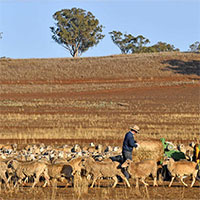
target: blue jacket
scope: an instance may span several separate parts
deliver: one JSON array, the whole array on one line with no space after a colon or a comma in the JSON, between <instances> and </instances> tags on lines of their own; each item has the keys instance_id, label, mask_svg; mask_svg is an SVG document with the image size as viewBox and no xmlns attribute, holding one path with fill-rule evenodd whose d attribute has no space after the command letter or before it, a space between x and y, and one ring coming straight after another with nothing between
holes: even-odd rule
<instances>
[{"instance_id":1,"label":"blue jacket","mask_svg":"<svg viewBox=\"0 0 200 200\"><path fill-rule=\"evenodd\" d=\"M122 151L127 151L132 152L134 146L136 148L137 147L136 140L135 142L134 137L131 131L127 132L129 133L126 133L123 143Z\"/></svg>"}]
</instances>

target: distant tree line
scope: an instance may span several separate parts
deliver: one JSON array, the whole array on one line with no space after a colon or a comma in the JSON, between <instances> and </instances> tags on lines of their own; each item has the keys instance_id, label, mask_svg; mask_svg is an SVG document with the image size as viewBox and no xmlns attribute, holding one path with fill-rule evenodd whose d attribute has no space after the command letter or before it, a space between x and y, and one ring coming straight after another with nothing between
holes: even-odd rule
<instances>
[{"instance_id":1,"label":"distant tree line","mask_svg":"<svg viewBox=\"0 0 200 200\"><path fill-rule=\"evenodd\" d=\"M88 12L80 8L74 8L70 9L65 9L56 12L53 17L56 21L55 26L50 28L53 34L52 39L70 52L71 56L76 57L87 51L91 47L95 46L106 36L102 34L104 28L95 17L91 12ZM113 30L113 31L109 33L113 42L120 50L122 54L139 53L164 52L180 51L179 49L174 47L174 45L159 41L158 43L151 46L147 46L150 42L150 40L146 38L142 35L134 36L130 34L123 34L122 32ZM195 52L200 52L200 42L196 42L190 46L190 50L188 51Z\"/></svg>"},{"instance_id":2,"label":"distant tree line","mask_svg":"<svg viewBox=\"0 0 200 200\"><path fill-rule=\"evenodd\" d=\"M112 41L118 46L121 51L122 54L135 53L157 52L166 52L175 51L179 51L179 49L177 49L172 45L162 42L158 42L158 43L152 46L147 47L146 44L150 43L150 40L141 35L134 37L133 35L129 34L124 34L119 31L113 31L109 33L111 36Z\"/></svg>"}]
</instances>

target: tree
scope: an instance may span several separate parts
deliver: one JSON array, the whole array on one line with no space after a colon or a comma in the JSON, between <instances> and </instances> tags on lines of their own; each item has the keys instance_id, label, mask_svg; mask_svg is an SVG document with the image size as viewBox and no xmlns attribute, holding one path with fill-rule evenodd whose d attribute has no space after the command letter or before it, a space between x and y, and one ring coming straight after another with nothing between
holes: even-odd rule
<instances>
[{"instance_id":1,"label":"tree","mask_svg":"<svg viewBox=\"0 0 200 200\"><path fill-rule=\"evenodd\" d=\"M158 42L158 43L150 47L153 53L154 52L168 52L175 51L179 51L179 49L174 47L174 45L168 44L164 42Z\"/></svg>"},{"instance_id":2,"label":"tree","mask_svg":"<svg viewBox=\"0 0 200 200\"><path fill-rule=\"evenodd\" d=\"M132 49L132 53L139 53L144 52L144 49L146 49L145 46L146 44L150 43L149 39L147 39L141 35L140 35L136 37L134 41L134 44Z\"/></svg>"},{"instance_id":3,"label":"tree","mask_svg":"<svg viewBox=\"0 0 200 200\"><path fill-rule=\"evenodd\" d=\"M60 11L57 11L53 16L53 17L57 22L56 24L55 22L55 27L50 27L51 31L53 34L52 39L62 46L70 52L71 56L76 57L87 51L89 48L94 46L98 44L100 40L104 38L104 35L100 33L102 33L103 26L98 24L100 23L99 22L91 12L86 12L85 10L78 8L74 8L70 9L64 9Z\"/></svg>"},{"instance_id":4,"label":"tree","mask_svg":"<svg viewBox=\"0 0 200 200\"><path fill-rule=\"evenodd\" d=\"M122 54L135 53L139 53L143 51L143 49L147 43L150 43L150 41L144 37L145 36L140 35L136 37L130 34L124 34L119 31L113 31L108 33L112 36L111 37L112 41L120 48Z\"/></svg>"},{"instance_id":5,"label":"tree","mask_svg":"<svg viewBox=\"0 0 200 200\"><path fill-rule=\"evenodd\" d=\"M121 51L122 54L128 54L132 48L132 46L131 41L135 39L134 38L133 36L129 34L130 35L125 35L127 34L123 35L120 31L113 31L108 33L111 35L111 38L115 45L116 44L118 46Z\"/></svg>"},{"instance_id":6,"label":"tree","mask_svg":"<svg viewBox=\"0 0 200 200\"><path fill-rule=\"evenodd\" d=\"M200 52L200 42L196 41L196 42L190 45L189 48L190 46L190 51L193 52Z\"/></svg>"},{"instance_id":7,"label":"tree","mask_svg":"<svg viewBox=\"0 0 200 200\"><path fill-rule=\"evenodd\" d=\"M0 32L0 39L2 39L2 36L3 32Z\"/></svg>"}]
</instances>

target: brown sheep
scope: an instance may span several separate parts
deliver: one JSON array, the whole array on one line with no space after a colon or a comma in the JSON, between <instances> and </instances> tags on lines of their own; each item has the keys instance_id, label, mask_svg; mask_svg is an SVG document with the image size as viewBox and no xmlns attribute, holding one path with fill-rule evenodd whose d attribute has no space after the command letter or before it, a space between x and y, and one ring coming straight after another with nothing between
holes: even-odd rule
<instances>
[{"instance_id":1,"label":"brown sheep","mask_svg":"<svg viewBox=\"0 0 200 200\"><path fill-rule=\"evenodd\" d=\"M6 176L6 171L7 173L8 168L6 163L2 161L0 161L0 178L5 181L7 187L10 188L9 183L8 185L8 180ZM1 188L1 184L0 186Z\"/></svg>"},{"instance_id":2,"label":"brown sheep","mask_svg":"<svg viewBox=\"0 0 200 200\"><path fill-rule=\"evenodd\" d=\"M145 181L145 177L146 179L151 173L154 179L154 183L153 184L154 186L158 186L157 181L157 162L154 160L146 160L139 162L136 163L128 159L120 166L123 168L128 168L128 172L131 176L131 177L136 179L136 188L140 187L139 186L139 179L141 179L141 181L145 186L149 186L148 185Z\"/></svg>"},{"instance_id":3,"label":"brown sheep","mask_svg":"<svg viewBox=\"0 0 200 200\"><path fill-rule=\"evenodd\" d=\"M63 183L63 179L61 178L64 178L68 180L68 184L67 182L66 187L68 186L70 181L73 182L72 172L73 170L71 166L67 164L49 164L48 166L47 164L48 170L48 174L50 178L54 180L58 180L58 179L62 181Z\"/></svg>"},{"instance_id":4,"label":"brown sheep","mask_svg":"<svg viewBox=\"0 0 200 200\"><path fill-rule=\"evenodd\" d=\"M26 180L30 177L35 175L36 177L32 186L32 189L39 181L39 179L41 175L44 175L45 180L45 184L42 186L45 187L48 182L49 185L49 178L47 165L45 163L36 161L28 162L19 161L15 160L11 160L8 165L15 171L16 175L19 179L18 182L21 183L22 183L22 179L26 178ZM16 186L17 182L15 185Z\"/></svg>"},{"instance_id":5,"label":"brown sheep","mask_svg":"<svg viewBox=\"0 0 200 200\"><path fill-rule=\"evenodd\" d=\"M68 186L70 181L72 182L72 186L73 184L73 176L77 171L80 175L81 169L81 168L80 164L82 160L82 158L81 157L75 158L74 158L69 161L64 160L60 160L63 162L59 162L57 163L55 162L46 166L48 166L48 173L51 178L55 180L56 179L60 179L64 178L68 180L66 187Z\"/></svg>"},{"instance_id":6,"label":"brown sheep","mask_svg":"<svg viewBox=\"0 0 200 200\"><path fill-rule=\"evenodd\" d=\"M115 162L97 162L95 161L90 157L83 161L83 165L87 173L93 175L93 181L90 187L93 188L94 185L97 179L103 177L109 177L113 179L115 181L112 187L115 188L116 184L117 186L118 180L117 175L121 177L126 182L128 187L130 187L130 185L128 181L124 175L121 171L121 169L118 169L118 167L119 163Z\"/></svg>"},{"instance_id":7,"label":"brown sheep","mask_svg":"<svg viewBox=\"0 0 200 200\"><path fill-rule=\"evenodd\" d=\"M172 177L171 181L169 185L170 188L176 176L179 176L181 181L186 187L188 186L183 180L184 175L192 175L193 180L190 187L193 187L194 184L197 176L198 169L198 165L197 163L185 160L176 161L176 162L171 158L167 158L169 159L165 159L165 162L164 160L163 165L167 165L167 167L170 172Z\"/></svg>"},{"instance_id":8,"label":"brown sheep","mask_svg":"<svg viewBox=\"0 0 200 200\"><path fill-rule=\"evenodd\" d=\"M193 156L194 148L191 143L190 145L179 144L178 146L177 146L179 151L183 152L186 158L190 161L192 161Z\"/></svg>"},{"instance_id":9,"label":"brown sheep","mask_svg":"<svg viewBox=\"0 0 200 200\"><path fill-rule=\"evenodd\" d=\"M71 167L72 166L73 171L73 175L77 172L80 174L82 167L81 163L83 158L82 157L79 157L71 159L68 163Z\"/></svg>"}]
</instances>

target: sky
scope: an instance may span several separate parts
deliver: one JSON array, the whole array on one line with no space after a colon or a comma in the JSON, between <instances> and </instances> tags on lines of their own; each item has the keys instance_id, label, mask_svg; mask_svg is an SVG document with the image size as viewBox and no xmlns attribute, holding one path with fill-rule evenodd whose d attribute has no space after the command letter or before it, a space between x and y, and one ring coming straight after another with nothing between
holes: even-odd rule
<instances>
[{"instance_id":1,"label":"sky","mask_svg":"<svg viewBox=\"0 0 200 200\"><path fill-rule=\"evenodd\" d=\"M98 45L91 48L80 57L108 56L121 53L118 47L112 42L109 32L115 30L135 36L142 35L151 41L149 45L153 45L160 41L168 43L173 45L181 51L188 51L190 45L197 41L200 41L200 0L0 0L0 32L3 32L0 42L0 57L19 58L48 58L71 57L70 53L60 45L53 40L51 31L49 27L54 26L55 22L52 16L57 11L64 9L70 9L74 7L83 9L91 12L99 20L100 24L104 26L103 33L105 35L104 39L100 41Z\"/></svg>"}]
</instances>

